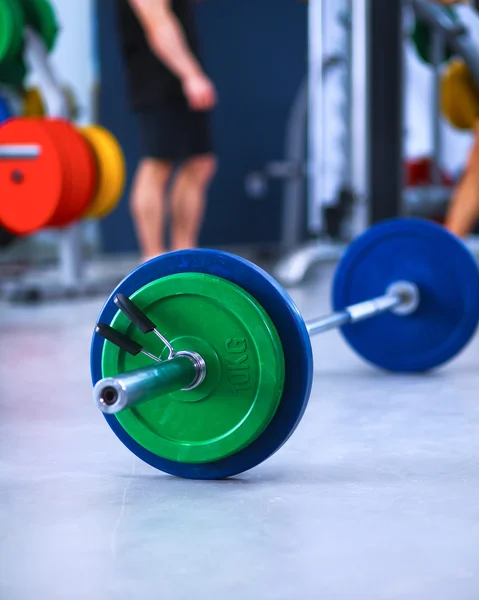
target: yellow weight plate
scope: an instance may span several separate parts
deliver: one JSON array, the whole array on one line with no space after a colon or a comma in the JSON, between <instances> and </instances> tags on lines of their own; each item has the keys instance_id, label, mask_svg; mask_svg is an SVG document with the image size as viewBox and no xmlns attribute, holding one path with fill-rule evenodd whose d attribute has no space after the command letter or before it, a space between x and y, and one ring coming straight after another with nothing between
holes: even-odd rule
<instances>
[{"instance_id":1,"label":"yellow weight plate","mask_svg":"<svg viewBox=\"0 0 479 600\"><path fill-rule=\"evenodd\" d=\"M459 59L454 59L448 64L442 77L441 86L441 105L443 114L447 121L454 127L461 130L470 130L474 128L479 118L479 92L473 80L465 63Z\"/></svg>"},{"instance_id":2,"label":"yellow weight plate","mask_svg":"<svg viewBox=\"0 0 479 600\"><path fill-rule=\"evenodd\" d=\"M93 199L83 218L102 218L114 211L122 196L126 178L126 169L124 155L118 142L112 134L102 127L96 125L85 127L80 130L85 139L93 150L97 166L97 186Z\"/></svg>"},{"instance_id":3,"label":"yellow weight plate","mask_svg":"<svg viewBox=\"0 0 479 600\"><path fill-rule=\"evenodd\" d=\"M446 104L447 109L445 115L453 127L462 130L469 130L474 126L479 106L473 107L479 103L475 97L474 89L471 85L466 65L461 60L454 60L448 67L444 84L445 88Z\"/></svg>"},{"instance_id":4,"label":"yellow weight plate","mask_svg":"<svg viewBox=\"0 0 479 600\"><path fill-rule=\"evenodd\" d=\"M26 90L23 95L23 116L31 118L41 118L45 116L45 106L42 97L38 88L31 88Z\"/></svg>"}]
</instances>

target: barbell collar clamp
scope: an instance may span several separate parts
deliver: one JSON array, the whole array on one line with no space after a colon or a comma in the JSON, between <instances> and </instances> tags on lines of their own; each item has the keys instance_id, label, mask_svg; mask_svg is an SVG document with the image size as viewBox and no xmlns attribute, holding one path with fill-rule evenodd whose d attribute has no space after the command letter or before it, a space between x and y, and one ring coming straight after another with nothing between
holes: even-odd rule
<instances>
[{"instance_id":1,"label":"barbell collar clamp","mask_svg":"<svg viewBox=\"0 0 479 600\"><path fill-rule=\"evenodd\" d=\"M194 389L201 385L205 379L207 370L205 361L198 353L190 351L180 351L174 354L175 357L181 357L181 356L189 358L193 363L195 367L196 371L196 376L192 383L186 387L182 388L182 391L189 391Z\"/></svg>"},{"instance_id":2,"label":"barbell collar clamp","mask_svg":"<svg viewBox=\"0 0 479 600\"><path fill-rule=\"evenodd\" d=\"M171 344L158 330L155 323L126 295L119 293L114 297L114 302L120 310L142 333L147 334L153 332L162 342L168 349L169 354L167 359L171 359L175 354L173 347Z\"/></svg>"},{"instance_id":3,"label":"barbell collar clamp","mask_svg":"<svg viewBox=\"0 0 479 600\"><path fill-rule=\"evenodd\" d=\"M116 330L107 324L101 322L96 325L95 331L105 339L115 345L122 350L134 356L136 356L141 353L156 362L160 362L160 358L145 350L143 346L126 335Z\"/></svg>"}]
</instances>

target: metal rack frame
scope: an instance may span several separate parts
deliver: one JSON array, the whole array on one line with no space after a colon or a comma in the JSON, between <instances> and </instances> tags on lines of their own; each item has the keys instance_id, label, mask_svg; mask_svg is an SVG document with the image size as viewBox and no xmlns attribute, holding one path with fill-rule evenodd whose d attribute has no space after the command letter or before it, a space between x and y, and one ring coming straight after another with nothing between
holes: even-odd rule
<instances>
[{"instance_id":1,"label":"metal rack frame","mask_svg":"<svg viewBox=\"0 0 479 600\"><path fill-rule=\"evenodd\" d=\"M55 283L32 282L31 272L23 276L1 281L0 294L10 300L15 301L45 299L79 296L103 291L109 287L108 281L103 284L88 281L83 246L83 234L82 223L79 222L55 232L58 238L57 247L58 264ZM25 41L24 58L31 71L37 74L40 82L39 87L46 105L47 115L52 118L60 118L69 119L69 105L62 85L52 66L48 53L43 41L38 34L27 27L25 33ZM6 146L0 148L0 159L15 158ZM35 158L28 155L26 158ZM19 157L25 158L25 154Z\"/></svg>"}]
</instances>

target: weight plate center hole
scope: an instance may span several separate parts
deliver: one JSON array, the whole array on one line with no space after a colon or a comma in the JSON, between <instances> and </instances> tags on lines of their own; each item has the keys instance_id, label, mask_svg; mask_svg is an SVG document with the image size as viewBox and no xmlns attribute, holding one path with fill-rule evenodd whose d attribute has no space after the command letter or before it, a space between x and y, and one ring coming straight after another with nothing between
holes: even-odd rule
<instances>
[{"instance_id":1,"label":"weight plate center hole","mask_svg":"<svg viewBox=\"0 0 479 600\"><path fill-rule=\"evenodd\" d=\"M16 184L20 184L24 182L24 175L22 171L16 169L12 172L11 176L11 180Z\"/></svg>"}]
</instances>

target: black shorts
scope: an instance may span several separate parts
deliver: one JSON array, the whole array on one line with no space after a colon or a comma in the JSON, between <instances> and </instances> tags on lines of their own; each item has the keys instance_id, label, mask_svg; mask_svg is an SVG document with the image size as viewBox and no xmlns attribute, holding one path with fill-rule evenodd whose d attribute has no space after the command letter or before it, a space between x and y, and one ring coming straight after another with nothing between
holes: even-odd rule
<instances>
[{"instance_id":1,"label":"black shorts","mask_svg":"<svg viewBox=\"0 0 479 600\"><path fill-rule=\"evenodd\" d=\"M211 113L203 111L191 111L185 102L179 101L175 103L160 103L136 112L139 124L140 146L140 153L143 158L153 158L173 162L183 161L193 157L213 153L213 148L211 128Z\"/></svg>"}]
</instances>

